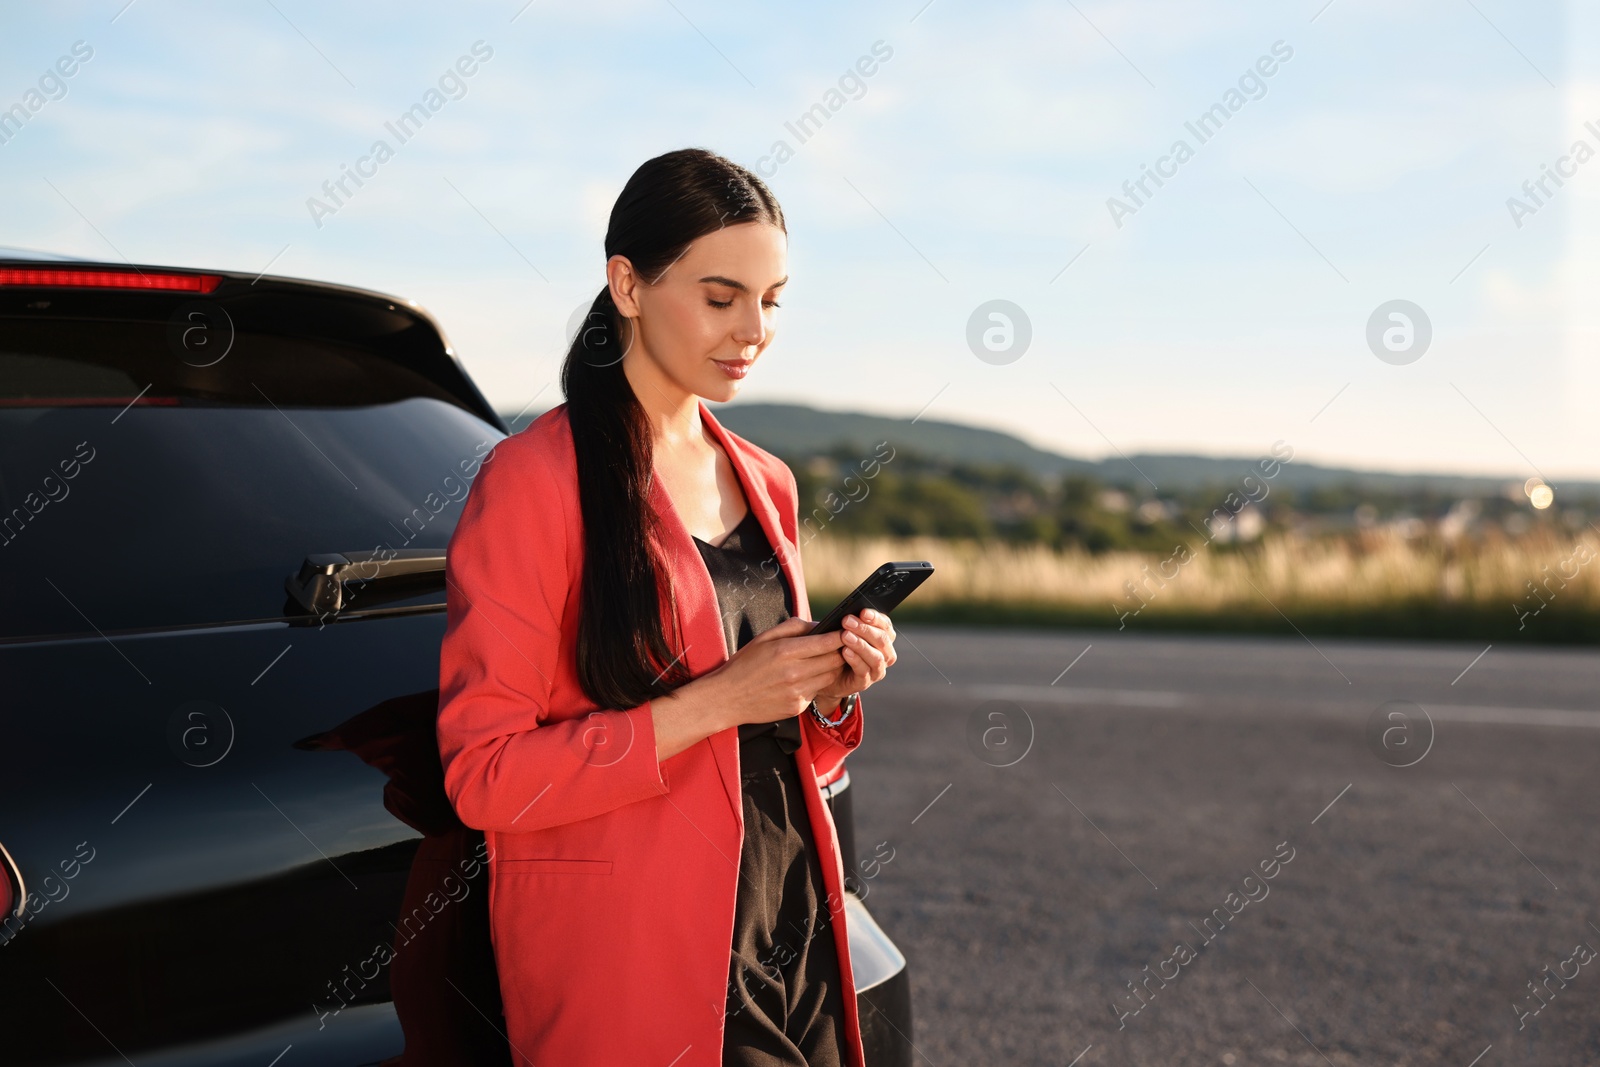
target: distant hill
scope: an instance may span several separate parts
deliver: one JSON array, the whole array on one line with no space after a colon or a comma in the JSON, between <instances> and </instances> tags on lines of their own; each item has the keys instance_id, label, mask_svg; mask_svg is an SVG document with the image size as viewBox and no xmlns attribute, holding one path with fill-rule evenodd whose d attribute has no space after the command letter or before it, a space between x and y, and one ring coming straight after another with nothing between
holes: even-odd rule
<instances>
[{"instance_id":1,"label":"distant hill","mask_svg":"<svg viewBox=\"0 0 1600 1067\"><path fill-rule=\"evenodd\" d=\"M716 408L714 414L728 428L772 452L792 459L813 455L841 446L859 448L865 455L880 441L888 440L896 448L948 461L1017 465L1050 481L1071 473L1088 475L1106 484L1136 487L1152 483L1166 491L1235 483L1254 468L1259 456L1224 457L1142 453L1090 461L1040 449L1015 436L999 431L929 418L907 419L862 413L821 410L798 404L736 403ZM1274 481L1279 486L1299 488L1353 484L1369 491L1399 494L1429 492L1460 496L1499 495L1509 480L1505 478L1426 474L1401 474L1328 467L1295 461L1285 464ZM1562 482L1562 496L1600 496L1600 482ZM538 413L526 414L512 429L525 427Z\"/></svg>"}]
</instances>

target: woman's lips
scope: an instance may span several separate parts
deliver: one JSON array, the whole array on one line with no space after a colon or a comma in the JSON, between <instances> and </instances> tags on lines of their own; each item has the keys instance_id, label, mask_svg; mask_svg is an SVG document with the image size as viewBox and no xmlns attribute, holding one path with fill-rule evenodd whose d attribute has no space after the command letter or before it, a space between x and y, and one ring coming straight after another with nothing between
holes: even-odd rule
<instances>
[{"instance_id":1,"label":"woman's lips","mask_svg":"<svg viewBox=\"0 0 1600 1067\"><path fill-rule=\"evenodd\" d=\"M733 361L713 360L728 378L736 380L744 378L755 361Z\"/></svg>"}]
</instances>

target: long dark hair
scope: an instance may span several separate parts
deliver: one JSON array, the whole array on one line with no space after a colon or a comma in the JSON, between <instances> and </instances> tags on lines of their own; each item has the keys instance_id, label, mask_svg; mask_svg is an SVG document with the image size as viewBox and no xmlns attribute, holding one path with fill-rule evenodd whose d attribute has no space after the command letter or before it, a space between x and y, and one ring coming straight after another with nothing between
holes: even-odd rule
<instances>
[{"instance_id":1,"label":"long dark hair","mask_svg":"<svg viewBox=\"0 0 1600 1067\"><path fill-rule=\"evenodd\" d=\"M627 338L609 286L601 288L568 351L560 376L576 453L585 546L577 652L578 677L586 695L602 708L627 710L689 681L688 667L662 628L662 604L675 602L655 542L659 521L649 502L653 467L653 427L622 369ZM605 242L605 256L625 255L640 278L653 285L696 239L730 225L762 221L785 229L781 207L758 176L727 159L703 149L681 149L649 159L633 173L612 207Z\"/></svg>"}]
</instances>

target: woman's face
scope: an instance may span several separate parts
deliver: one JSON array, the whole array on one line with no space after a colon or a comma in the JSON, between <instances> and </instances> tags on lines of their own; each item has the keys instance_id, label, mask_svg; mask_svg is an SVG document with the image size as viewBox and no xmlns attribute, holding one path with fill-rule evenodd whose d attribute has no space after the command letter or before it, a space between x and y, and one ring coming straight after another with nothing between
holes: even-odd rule
<instances>
[{"instance_id":1,"label":"woman's face","mask_svg":"<svg viewBox=\"0 0 1600 1067\"><path fill-rule=\"evenodd\" d=\"M743 223L718 230L694 241L682 257L655 279L636 278L631 286L623 284L618 308L636 329L626 359L645 361L650 377L663 377L684 391L714 401L726 401L738 395L741 381L773 339L778 295L787 280L786 256L787 240L784 230L767 223Z\"/></svg>"}]
</instances>

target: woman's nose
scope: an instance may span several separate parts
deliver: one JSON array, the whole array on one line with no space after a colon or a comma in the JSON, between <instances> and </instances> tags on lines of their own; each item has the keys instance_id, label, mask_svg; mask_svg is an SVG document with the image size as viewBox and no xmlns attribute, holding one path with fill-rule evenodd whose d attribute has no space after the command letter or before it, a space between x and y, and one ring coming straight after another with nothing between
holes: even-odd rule
<instances>
[{"instance_id":1,"label":"woman's nose","mask_svg":"<svg viewBox=\"0 0 1600 1067\"><path fill-rule=\"evenodd\" d=\"M765 342L767 333L764 317L759 307L746 307L741 309L733 333L733 339L744 347L759 347Z\"/></svg>"}]
</instances>

